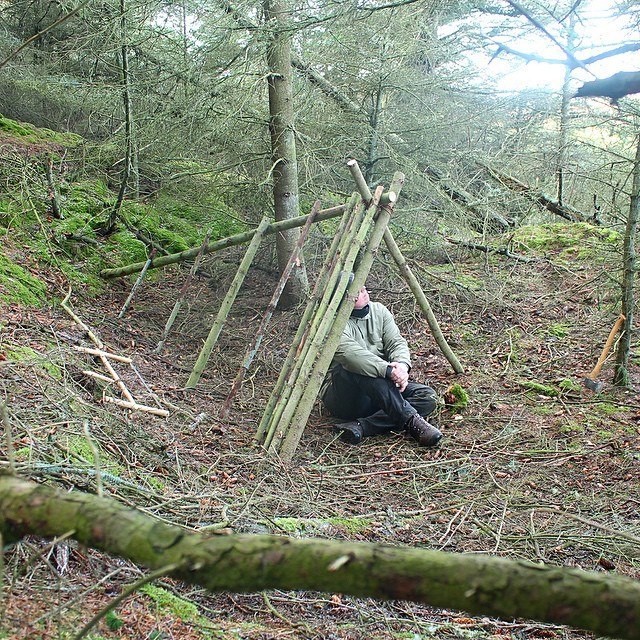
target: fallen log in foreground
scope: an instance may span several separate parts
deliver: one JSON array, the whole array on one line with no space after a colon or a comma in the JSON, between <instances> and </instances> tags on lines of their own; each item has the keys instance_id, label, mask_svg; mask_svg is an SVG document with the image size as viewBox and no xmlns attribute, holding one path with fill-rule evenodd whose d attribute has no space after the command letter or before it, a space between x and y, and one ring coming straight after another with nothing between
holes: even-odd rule
<instances>
[{"instance_id":1,"label":"fallen log in foreground","mask_svg":"<svg viewBox=\"0 0 640 640\"><path fill-rule=\"evenodd\" d=\"M386 599L401 599L511 620L516 617L577 627L605 636L640 640L640 582L624 577L478 555L453 554L431 550L314 539L300 540L279 536L249 535L207 536L164 523L110 499L78 492L69 493L7 475L0 475L0 531L4 541L16 541L28 534L51 537L71 534L80 543L129 559L154 570L177 565L170 575L215 591L251 592L274 588L288 590L304 589Z\"/></svg>"}]
</instances>

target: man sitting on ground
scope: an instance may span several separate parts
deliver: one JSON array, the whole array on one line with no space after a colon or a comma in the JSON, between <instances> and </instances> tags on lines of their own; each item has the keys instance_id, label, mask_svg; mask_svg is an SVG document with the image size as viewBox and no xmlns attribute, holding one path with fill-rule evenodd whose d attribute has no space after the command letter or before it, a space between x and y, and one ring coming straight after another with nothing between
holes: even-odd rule
<instances>
[{"instance_id":1,"label":"man sitting on ground","mask_svg":"<svg viewBox=\"0 0 640 640\"><path fill-rule=\"evenodd\" d=\"M335 426L344 442L358 444L363 437L395 431L405 431L422 446L436 446L442 437L442 433L423 418L436 408L436 393L431 387L409 380L411 358L407 342L402 336L391 313L383 304L371 301L366 287L362 287L344 331L322 390L322 401L332 415L349 421Z\"/></svg>"}]
</instances>

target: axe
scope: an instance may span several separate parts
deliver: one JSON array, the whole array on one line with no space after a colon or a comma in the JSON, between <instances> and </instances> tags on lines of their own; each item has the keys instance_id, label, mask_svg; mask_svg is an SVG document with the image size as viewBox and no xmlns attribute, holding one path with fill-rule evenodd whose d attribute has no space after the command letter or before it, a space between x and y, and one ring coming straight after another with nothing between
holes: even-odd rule
<instances>
[{"instance_id":1,"label":"axe","mask_svg":"<svg viewBox=\"0 0 640 640\"><path fill-rule=\"evenodd\" d=\"M582 383L586 388L599 393L604 383L596 381L596 378L599 374L613 344L616 334L617 334L626 318L623 314L620 314L611 331L604 346L601 354L595 366L589 375L583 379Z\"/></svg>"}]
</instances>

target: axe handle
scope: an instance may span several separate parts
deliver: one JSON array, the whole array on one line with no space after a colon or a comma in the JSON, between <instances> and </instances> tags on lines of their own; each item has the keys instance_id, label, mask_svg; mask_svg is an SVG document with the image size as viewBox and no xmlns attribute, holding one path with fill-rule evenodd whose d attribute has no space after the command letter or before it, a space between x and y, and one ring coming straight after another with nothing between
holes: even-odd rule
<instances>
[{"instance_id":1,"label":"axe handle","mask_svg":"<svg viewBox=\"0 0 640 640\"><path fill-rule=\"evenodd\" d=\"M595 379L599 374L613 344L616 334L617 334L626 318L623 314L620 314L613 327L604 346L601 354L595 366L587 378Z\"/></svg>"}]
</instances>

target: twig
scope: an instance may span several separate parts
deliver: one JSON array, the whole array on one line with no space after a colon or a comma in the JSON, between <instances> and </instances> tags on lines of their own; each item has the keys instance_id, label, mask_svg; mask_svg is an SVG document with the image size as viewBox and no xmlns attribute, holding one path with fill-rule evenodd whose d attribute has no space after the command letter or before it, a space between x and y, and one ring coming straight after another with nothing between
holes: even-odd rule
<instances>
[{"instance_id":1,"label":"twig","mask_svg":"<svg viewBox=\"0 0 640 640\"><path fill-rule=\"evenodd\" d=\"M640 545L640 537L624 531L618 531L612 528L581 516L564 511L562 511L555 507L538 507L539 510L551 513L558 515L562 515L569 518L598 529L617 537L622 538Z\"/></svg>"},{"instance_id":2,"label":"twig","mask_svg":"<svg viewBox=\"0 0 640 640\"><path fill-rule=\"evenodd\" d=\"M504 527L505 519L507 508L507 501L505 501L502 514L497 532L496 533L496 543L492 553L496 554L497 553L500 545L503 527Z\"/></svg>"},{"instance_id":3,"label":"twig","mask_svg":"<svg viewBox=\"0 0 640 640\"><path fill-rule=\"evenodd\" d=\"M103 350L98 349L94 349L77 345L72 345L74 350L92 355L101 356L114 360L118 362L128 363L132 363L132 359L128 357L110 353Z\"/></svg>"},{"instance_id":4,"label":"twig","mask_svg":"<svg viewBox=\"0 0 640 640\"><path fill-rule=\"evenodd\" d=\"M61 303L62 307L73 320L84 330L95 345L100 349L104 349L104 345L100 340L82 320L77 316L68 303L72 292L70 287L69 291Z\"/></svg>"},{"instance_id":5,"label":"twig","mask_svg":"<svg viewBox=\"0 0 640 640\"><path fill-rule=\"evenodd\" d=\"M163 417L169 416L169 411L166 410L139 404L135 400L127 401L109 396L103 396L103 401L110 403L115 404L123 408L141 411L144 412Z\"/></svg>"},{"instance_id":6,"label":"twig","mask_svg":"<svg viewBox=\"0 0 640 640\"><path fill-rule=\"evenodd\" d=\"M92 0L87 0L73 10L26 40L6 58L0 63L0 70L21 52L25 48L32 42L36 40L49 31L55 28L75 15L83 9Z\"/></svg>"},{"instance_id":7,"label":"twig","mask_svg":"<svg viewBox=\"0 0 640 640\"><path fill-rule=\"evenodd\" d=\"M122 319L129 308L137 291L141 285L152 262L157 252L155 246L151 251L147 260L133 286L130 293L125 302L118 316L119 319Z\"/></svg>"}]
</instances>

